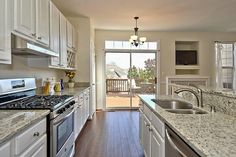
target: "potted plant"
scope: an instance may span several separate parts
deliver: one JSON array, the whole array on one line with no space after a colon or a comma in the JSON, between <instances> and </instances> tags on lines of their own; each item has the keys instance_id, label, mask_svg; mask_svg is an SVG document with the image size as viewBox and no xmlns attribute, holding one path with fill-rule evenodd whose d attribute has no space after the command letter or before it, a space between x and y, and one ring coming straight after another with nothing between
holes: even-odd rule
<instances>
[{"instance_id":1,"label":"potted plant","mask_svg":"<svg viewBox=\"0 0 236 157\"><path fill-rule=\"evenodd\" d=\"M68 84L69 88L73 88L74 86L74 80L73 79L75 75L75 72L71 71L66 71L66 76L67 76L69 80L68 79Z\"/></svg>"}]
</instances>

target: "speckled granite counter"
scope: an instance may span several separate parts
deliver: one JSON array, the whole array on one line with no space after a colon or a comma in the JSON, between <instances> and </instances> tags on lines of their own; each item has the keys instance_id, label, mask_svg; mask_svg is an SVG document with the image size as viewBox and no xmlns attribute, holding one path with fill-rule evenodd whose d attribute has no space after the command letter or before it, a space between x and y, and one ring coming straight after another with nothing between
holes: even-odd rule
<instances>
[{"instance_id":1,"label":"speckled granite counter","mask_svg":"<svg viewBox=\"0 0 236 157\"><path fill-rule=\"evenodd\" d=\"M138 95L142 100L159 118L169 126L190 146L201 156L214 157L236 157L236 118L231 116L226 115L221 113L214 113L194 115L188 114L178 114L170 113L166 111L150 100L156 97L155 96L145 95ZM158 96L158 99L180 99L179 97L173 96Z\"/></svg>"},{"instance_id":2,"label":"speckled granite counter","mask_svg":"<svg viewBox=\"0 0 236 157\"><path fill-rule=\"evenodd\" d=\"M47 116L50 112L49 110L0 110L0 144L10 139L15 135L29 126L37 122Z\"/></svg>"},{"instance_id":3,"label":"speckled granite counter","mask_svg":"<svg viewBox=\"0 0 236 157\"><path fill-rule=\"evenodd\" d=\"M70 88L66 88L60 92L56 92L49 94L52 95L74 95L74 96L78 95L86 89L90 87L88 86L84 86L86 87L80 87ZM42 94L42 92L40 89L38 92L37 90L37 95L44 95L46 94Z\"/></svg>"}]
</instances>

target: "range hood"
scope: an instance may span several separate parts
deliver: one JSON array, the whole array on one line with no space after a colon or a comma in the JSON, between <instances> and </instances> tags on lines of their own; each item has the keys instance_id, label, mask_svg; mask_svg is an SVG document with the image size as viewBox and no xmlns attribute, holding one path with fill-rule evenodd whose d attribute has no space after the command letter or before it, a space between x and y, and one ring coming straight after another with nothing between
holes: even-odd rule
<instances>
[{"instance_id":1,"label":"range hood","mask_svg":"<svg viewBox=\"0 0 236 157\"><path fill-rule=\"evenodd\" d=\"M18 55L31 58L33 57L33 58L37 57L35 58L55 57L59 57L59 54L52 51L47 48L35 43L31 41L28 41L15 35L12 35L12 41L11 39L12 45L12 54L17 55Z\"/></svg>"}]
</instances>

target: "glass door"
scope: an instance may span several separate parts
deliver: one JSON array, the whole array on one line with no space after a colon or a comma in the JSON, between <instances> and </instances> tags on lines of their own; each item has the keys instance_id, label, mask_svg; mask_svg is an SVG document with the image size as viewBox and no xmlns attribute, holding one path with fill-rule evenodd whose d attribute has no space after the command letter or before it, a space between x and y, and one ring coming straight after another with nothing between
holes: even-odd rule
<instances>
[{"instance_id":1,"label":"glass door","mask_svg":"<svg viewBox=\"0 0 236 157\"><path fill-rule=\"evenodd\" d=\"M106 108L135 108L139 107L139 101L138 94L155 94L156 89L155 88L156 64L156 53L152 51L150 52L132 51L130 52L124 52L120 53L114 52L107 52L106 55Z\"/></svg>"},{"instance_id":2,"label":"glass door","mask_svg":"<svg viewBox=\"0 0 236 157\"><path fill-rule=\"evenodd\" d=\"M146 52L134 52L132 53L131 54L131 66L129 70L128 75L131 81L131 107L137 108L138 106L139 108L139 101L138 94L155 94L156 92L156 86L155 82L156 72L156 53L154 52L150 53Z\"/></svg>"},{"instance_id":3,"label":"glass door","mask_svg":"<svg viewBox=\"0 0 236 157\"><path fill-rule=\"evenodd\" d=\"M106 108L130 108L131 106L130 94L129 81L127 74L131 64L130 59L130 53L116 53L112 52L110 53L106 53Z\"/></svg>"}]
</instances>

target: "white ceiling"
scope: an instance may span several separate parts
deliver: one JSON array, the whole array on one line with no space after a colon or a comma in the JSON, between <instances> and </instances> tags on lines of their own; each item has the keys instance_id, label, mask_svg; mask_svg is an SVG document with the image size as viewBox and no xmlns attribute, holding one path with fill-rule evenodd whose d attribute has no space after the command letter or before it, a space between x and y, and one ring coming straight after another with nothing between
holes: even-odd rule
<instances>
[{"instance_id":1,"label":"white ceiling","mask_svg":"<svg viewBox=\"0 0 236 157\"><path fill-rule=\"evenodd\" d=\"M66 16L82 16L91 18L96 29L123 30L132 30L135 25L134 16L139 16L138 27L142 30L174 31L213 31L236 32L236 0L53 0L55 3Z\"/></svg>"}]
</instances>

